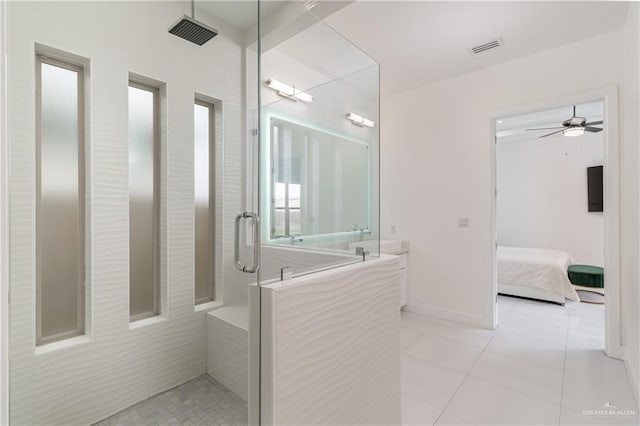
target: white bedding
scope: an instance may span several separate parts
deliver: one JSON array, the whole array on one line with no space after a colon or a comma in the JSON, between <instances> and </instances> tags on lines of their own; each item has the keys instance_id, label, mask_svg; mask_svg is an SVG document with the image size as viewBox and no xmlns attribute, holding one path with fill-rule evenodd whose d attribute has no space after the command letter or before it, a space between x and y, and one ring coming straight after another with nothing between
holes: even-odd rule
<instances>
[{"instance_id":1,"label":"white bedding","mask_svg":"<svg viewBox=\"0 0 640 426\"><path fill-rule=\"evenodd\" d=\"M558 250L506 247L499 247L497 251L497 268L498 286L513 285L532 287L553 292L575 301L580 301L578 296L567 276L567 267L573 263L571 256L566 252Z\"/></svg>"}]
</instances>

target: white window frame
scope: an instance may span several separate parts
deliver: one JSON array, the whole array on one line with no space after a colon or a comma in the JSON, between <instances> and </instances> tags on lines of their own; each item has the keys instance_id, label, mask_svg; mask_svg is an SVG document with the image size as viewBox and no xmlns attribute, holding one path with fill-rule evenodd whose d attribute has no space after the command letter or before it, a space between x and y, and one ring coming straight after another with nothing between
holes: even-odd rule
<instances>
[{"instance_id":1,"label":"white window frame","mask_svg":"<svg viewBox=\"0 0 640 426\"><path fill-rule=\"evenodd\" d=\"M85 192L87 184L85 151L86 138L85 129L85 70L83 66L57 59L41 53L36 53L36 207L36 347L85 334L86 327L85 270L86 258L87 236L85 232L86 210ZM41 190L40 184L41 164L41 150L42 136L41 132L42 84L41 68L43 63L75 72L79 75L77 79L78 117L78 194L80 207L78 229L81 243L79 255L77 282L77 325L75 329L49 336L42 336L42 296L41 255L39 246L40 232L39 225Z\"/></svg>"},{"instance_id":2,"label":"white window frame","mask_svg":"<svg viewBox=\"0 0 640 426\"><path fill-rule=\"evenodd\" d=\"M208 297L197 299L195 296L195 289L198 285L195 270L196 265L194 259L194 302L196 306L215 301L216 297L215 274L215 248L216 240L215 236L216 228L215 224L216 210L216 194L215 187L216 181L215 177L216 169L215 165L216 131L216 103L205 100L200 96L196 95L194 101L194 114L196 105L208 109L208 144L209 149L208 162L209 187L208 202L208 213L209 221L208 226L209 236L208 263L209 261L208 280ZM194 255L197 248L195 242L195 234L194 237ZM195 231L195 204L194 206L194 233ZM195 127L194 129L194 148L195 146ZM195 184L195 173L194 175L194 186Z\"/></svg>"},{"instance_id":3,"label":"white window frame","mask_svg":"<svg viewBox=\"0 0 640 426\"><path fill-rule=\"evenodd\" d=\"M127 88L132 87L141 90L147 91L153 94L153 122L154 136L153 140L154 150L154 172L153 180L154 184L153 199L153 228L154 232L153 237L153 310L141 313L132 316L129 304L129 321L132 323L161 315L160 299L161 287L160 267L161 263L160 256L161 228L160 230L161 212L161 198L162 194L161 189L161 125L160 100L161 90L159 87L146 83L141 82L130 76ZM130 276L129 278L129 292L132 284ZM129 230L129 238L131 238L131 233ZM129 262L131 258L129 254Z\"/></svg>"}]
</instances>

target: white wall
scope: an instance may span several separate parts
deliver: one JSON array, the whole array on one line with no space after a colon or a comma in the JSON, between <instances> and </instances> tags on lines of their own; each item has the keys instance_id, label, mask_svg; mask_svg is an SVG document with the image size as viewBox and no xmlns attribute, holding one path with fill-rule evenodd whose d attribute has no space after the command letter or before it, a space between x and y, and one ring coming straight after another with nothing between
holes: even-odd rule
<instances>
[{"instance_id":1,"label":"white wall","mask_svg":"<svg viewBox=\"0 0 640 426\"><path fill-rule=\"evenodd\" d=\"M11 418L13 424L89 424L141 400L205 372L205 312L194 312L193 217L193 108L194 92L222 100L224 146L217 146L218 159L228 172L219 171L218 176L229 180L217 194L224 232L217 248L225 263L217 272L235 270L230 257L233 228L228 226L244 200L240 193L243 135L243 48L237 31L214 19L206 19L222 33L202 48L167 33L167 27L188 10L187 4L151 2L41 2L37 3L9 2L9 116L11 247L11 319L10 342L11 382ZM56 349L35 347L34 205L35 195L35 111L34 98L35 42L89 58L89 163L87 171L90 220L90 249L88 283L87 335L74 346ZM164 115L163 168L162 314L159 322L130 329L128 302L128 194L127 89L129 71L167 83ZM223 292L227 299L246 297L246 288L238 285ZM225 272L230 285L235 275Z\"/></svg>"},{"instance_id":2,"label":"white wall","mask_svg":"<svg viewBox=\"0 0 640 426\"><path fill-rule=\"evenodd\" d=\"M496 148L497 210L497 228L498 244L503 246L557 249L569 252L576 263L604 266L604 213L588 212L587 179L587 167L602 165L604 160L604 133L587 133L581 137L570 138L559 135L539 139L536 134L517 139L510 137L499 138Z\"/></svg>"},{"instance_id":3,"label":"white wall","mask_svg":"<svg viewBox=\"0 0 640 426\"><path fill-rule=\"evenodd\" d=\"M640 299L639 287L640 283L640 252L639 248L640 232L640 211L639 206L640 176L638 172L640 131L639 83L640 75L640 5L634 2L630 7L624 29L624 73L621 92L622 116L621 173L621 248L621 289L622 311L621 315L622 343L625 347L627 366L639 406L640 404L640 317L639 313Z\"/></svg>"},{"instance_id":4,"label":"white wall","mask_svg":"<svg viewBox=\"0 0 640 426\"><path fill-rule=\"evenodd\" d=\"M6 60L7 42L6 25L7 21L6 16L7 1L0 1L0 138L0 425L7 425L9 421L9 365L8 361L9 327L9 267L8 260L9 254L7 237L9 229L8 225L7 178L8 173L7 144L7 98L6 75Z\"/></svg>"},{"instance_id":5,"label":"white wall","mask_svg":"<svg viewBox=\"0 0 640 426\"><path fill-rule=\"evenodd\" d=\"M409 301L407 309L488 327L492 326L492 215L493 200L491 167L492 149L491 117L520 106L620 83L622 64L622 33L615 32L502 64L493 67L384 98L382 102L382 145L381 229L384 237L411 240L410 263L415 266L409 270ZM459 217L469 217L469 228L458 228ZM598 52L598 60L593 60L593 52ZM396 226L396 233L391 233L392 224Z\"/></svg>"}]
</instances>

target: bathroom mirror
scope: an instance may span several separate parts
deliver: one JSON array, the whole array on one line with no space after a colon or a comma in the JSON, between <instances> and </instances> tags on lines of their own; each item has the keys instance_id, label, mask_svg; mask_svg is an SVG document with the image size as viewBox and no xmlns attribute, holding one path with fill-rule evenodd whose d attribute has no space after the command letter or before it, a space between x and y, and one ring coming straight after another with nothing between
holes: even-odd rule
<instances>
[{"instance_id":1,"label":"bathroom mirror","mask_svg":"<svg viewBox=\"0 0 640 426\"><path fill-rule=\"evenodd\" d=\"M271 204L269 222L271 240L286 239L295 239L301 236L321 235L348 232L368 232L370 224L369 211L369 171L370 163L369 142L291 119L267 115L269 135L270 192L268 199Z\"/></svg>"}]
</instances>

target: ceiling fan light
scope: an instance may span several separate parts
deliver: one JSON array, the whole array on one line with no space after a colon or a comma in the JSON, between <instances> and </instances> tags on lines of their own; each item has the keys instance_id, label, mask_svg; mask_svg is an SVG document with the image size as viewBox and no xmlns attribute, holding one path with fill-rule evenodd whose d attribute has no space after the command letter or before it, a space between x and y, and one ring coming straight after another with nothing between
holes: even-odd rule
<instances>
[{"instance_id":1,"label":"ceiling fan light","mask_svg":"<svg viewBox=\"0 0 640 426\"><path fill-rule=\"evenodd\" d=\"M584 128L582 127L573 127L566 129L563 131L563 135L569 137L573 137L582 136L584 133Z\"/></svg>"}]
</instances>

